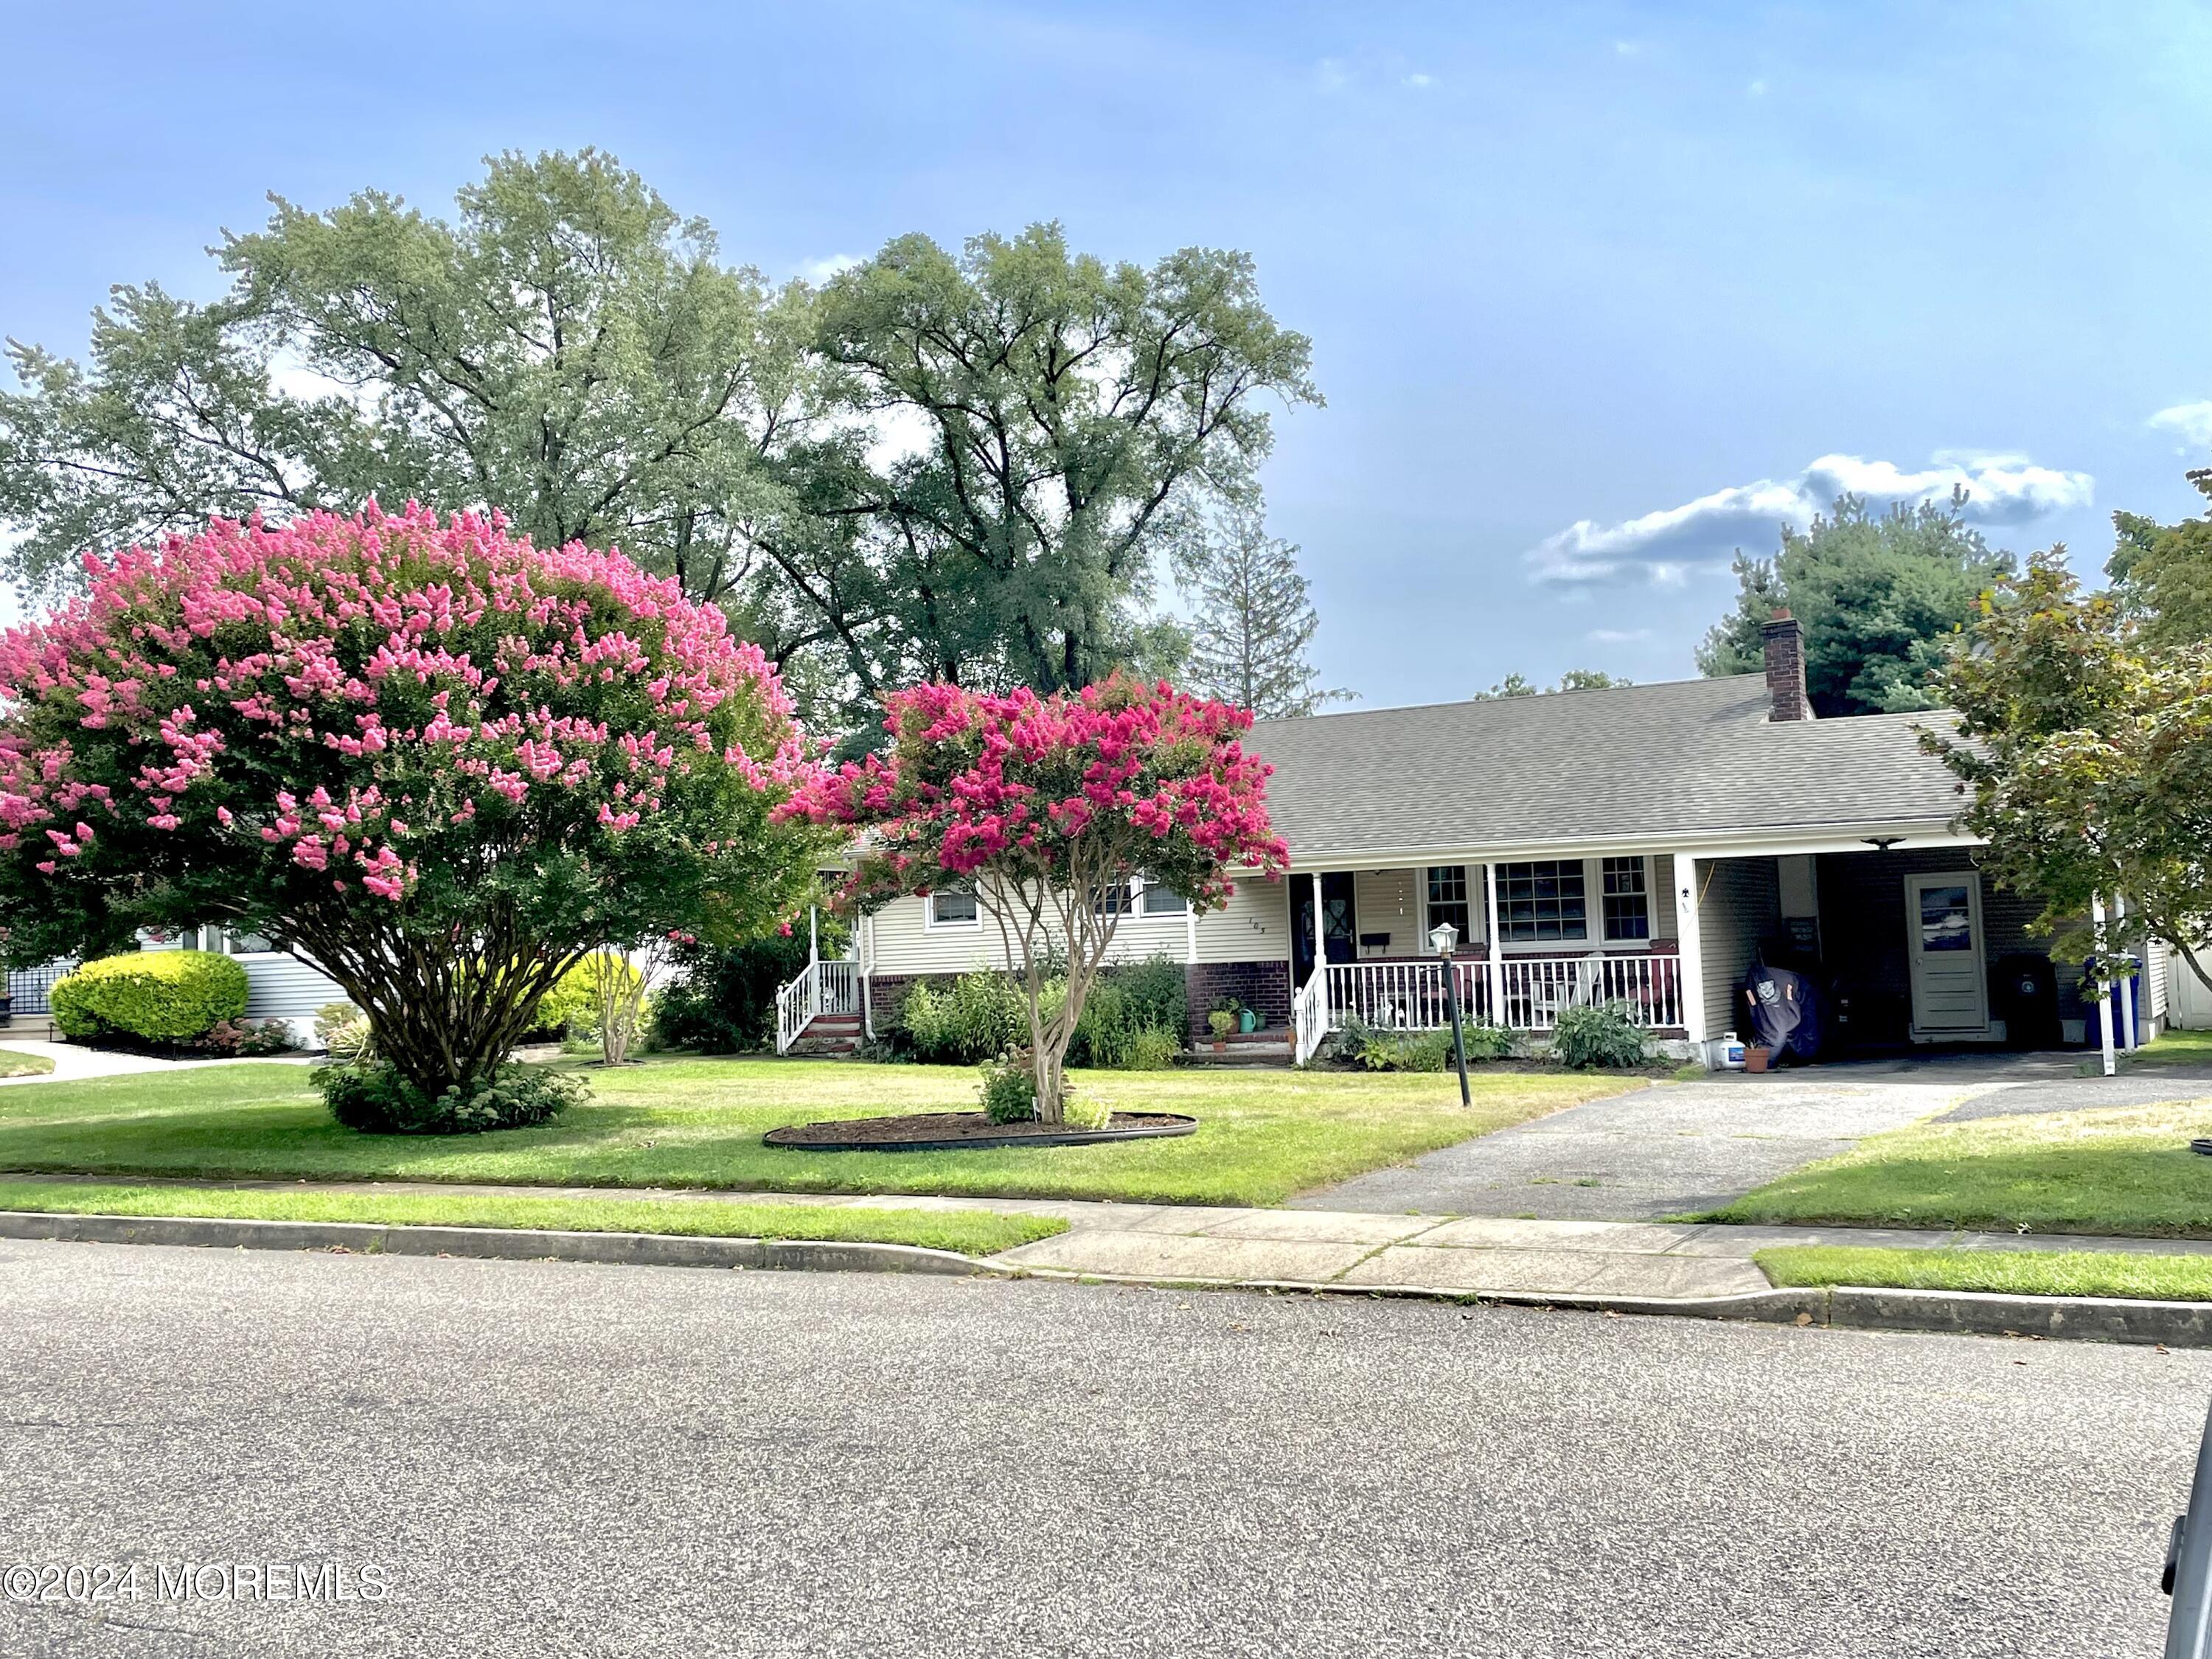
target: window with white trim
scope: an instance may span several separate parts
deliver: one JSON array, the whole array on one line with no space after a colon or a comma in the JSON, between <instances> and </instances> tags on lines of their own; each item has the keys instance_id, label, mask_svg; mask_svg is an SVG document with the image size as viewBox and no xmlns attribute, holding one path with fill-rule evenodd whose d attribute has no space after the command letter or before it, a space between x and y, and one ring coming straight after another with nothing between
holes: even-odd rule
<instances>
[{"instance_id":1,"label":"window with white trim","mask_svg":"<svg viewBox=\"0 0 2212 1659\"><path fill-rule=\"evenodd\" d=\"M1128 915L1133 907L1133 899L1129 881L1125 880L1105 884L1092 890L1092 907L1095 913L1103 916L1116 916Z\"/></svg>"},{"instance_id":2,"label":"window with white trim","mask_svg":"<svg viewBox=\"0 0 2212 1659\"><path fill-rule=\"evenodd\" d=\"M1430 866L1425 871L1426 905L1426 930L1431 931L1442 923L1449 922L1457 929L1457 940L1462 945L1475 937L1471 926L1471 914L1466 866Z\"/></svg>"},{"instance_id":3,"label":"window with white trim","mask_svg":"<svg viewBox=\"0 0 2212 1659\"><path fill-rule=\"evenodd\" d=\"M1499 927L1502 938L1508 942L1581 941L1589 938L1584 870L1580 859L1502 863L1498 867Z\"/></svg>"},{"instance_id":4,"label":"window with white trim","mask_svg":"<svg viewBox=\"0 0 2212 1659\"><path fill-rule=\"evenodd\" d=\"M980 908L976 894L970 886L938 888L928 895L927 926L932 928L950 928L959 929L981 927Z\"/></svg>"},{"instance_id":5,"label":"window with white trim","mask_svg":"<svg viewBox=\"0 0 2212 1659\"><path fill-rule=\"evenodd\" d=\"M1146 916L1182 915L1191 908L1188 899L1170 888L1146 877L1143 883L1139 905L1140 913Z\"/></svg>"},{"instance_id":6,"label":"window with white trim","mask_svg":"<svg viewBox=\"0 0 2212 1659\"><path fill-rule=\"evenodd\" d=\"M1601 902L1605 939L1610 941L1646 940L1651 937L1649 885L1646 862L1643 856L1607 857L1601 860Z\"/></svg>"}]
</instances>

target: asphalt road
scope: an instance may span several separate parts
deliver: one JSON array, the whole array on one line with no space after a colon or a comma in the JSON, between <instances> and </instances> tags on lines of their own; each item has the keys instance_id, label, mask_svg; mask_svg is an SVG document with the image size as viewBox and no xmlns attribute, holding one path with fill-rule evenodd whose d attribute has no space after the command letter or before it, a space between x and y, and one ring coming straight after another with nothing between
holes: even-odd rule
<instances>
[{"instance_id":1,"label":"asphalt road","mask_svg":"<svg viewBox=\"0 0 2212 1659\"><path fill-rule=\"evenodd\" d=\"M1053 1655L2008 1656L2154 1655L2165 1612L2154 1576L2212 1384L2212 1354L1106 1286L0 1243L0 1564L140 1564L142 1598L89 1607L0 1604L0 1654L399 1656ZM336 1563L356 1593L381 1575L383 1600L268 1602L234 1574L198 1579L228 1601L152 1596L156 1563Z\"/></svg>"}]
</instances>

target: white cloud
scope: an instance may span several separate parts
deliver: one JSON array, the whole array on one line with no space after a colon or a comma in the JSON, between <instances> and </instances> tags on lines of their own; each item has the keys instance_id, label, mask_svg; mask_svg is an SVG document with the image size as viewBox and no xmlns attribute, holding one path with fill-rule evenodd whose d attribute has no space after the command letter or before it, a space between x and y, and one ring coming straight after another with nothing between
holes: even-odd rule
<instances>
[{"instance_id":1,"label":"white cloud","mask_svg":"<svg viewBox=\"0 0 2212 1659\"><path fill-rule=\"evenodd\" d=\"M1656 637L1655 630L1650 628L1626 629L1600 628L1589 630L1584 636L1586 641L1599 644L1622 644L1648 641Z\"/></svg>"},{"instance_id":2,"label":"white cloud","mask_svg":"<svg viewBox=\"0 0 2212 1659\"><path fill-rule=\"evenodd\" d=\"M1435 85L1434 77L1425 73L1413 73L1403 77L1402 84L1409 88L1419 89L1427 88Z\"/></svg>"},{"instance_id":3,"label":"white cloud","mask_svg":"<svg viewBox=\"0 0 2212 1659\"><path fill-rule=\"evenodd\" d=\"M797 274L800 279L811 285L824 283L845 270L861 264L864 261L860 256L847 253L838 253L804 261L798 267Z\"/></svg>"},{"instance_id":4,"label":"white cloud","mask_svg":"<svg viewBox=\"0 0 2212 1659\"><path fill-rule=\"evenodd\" d=\"M2152 428L2172 432L2182 440L2177 453L2212 447L2212 399L2174 405L2160 410L2150 416L2147 424Z\"/></svg>"},{"instance_id":5,"label":"white cloud","mask_svg":"<svg viewBox=\"0 0 2212 1659\"><path fill-rule=\"evenodd\" d=\"M1763 79L1754 79L1748 83L1747 89L1747 96L1757 98L1765 96L1768 89L1767 82Z\"/></svg>"},{"instance_id":6,"label":"white cloud","mask_svg":"<svg viewBox=\"0 0 2212 1659\"><path fill-rule=\"evenodd\" d=\"M1957 488L1966 491L1964 517L1980 525L2017 525L2091 503L2094 481L2088 474L2038 466L2023 456L1944 450L1924 468L1910 471L1887 461L1838 454L1820 457L1794 477L1728 487L1685 503L1610 525L1583 520L1545 539L1524 556L1538 581L1570 584L1641 581L1677 586L1699 571L1723 568L1736 548L1769 550L1784 523L1802 529L1844 493L1864 496L1875 507L1947 501Z\"/></svg>"}]
</instances>

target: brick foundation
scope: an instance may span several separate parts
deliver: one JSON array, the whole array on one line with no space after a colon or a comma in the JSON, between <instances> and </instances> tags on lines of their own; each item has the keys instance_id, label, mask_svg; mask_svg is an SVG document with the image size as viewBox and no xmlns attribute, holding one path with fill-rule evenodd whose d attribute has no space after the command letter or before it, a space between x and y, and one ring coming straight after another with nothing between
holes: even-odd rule
<instances>
[{"instance_id":1,"label":"brick foundation","mask_svg":"<svg viewBox=\"0 0 2212 1659\"><path fill-rule=\"evenodd\" d=\"M1292 992L1289 963L1278 961L1193 963L1185 969L1190 1024L1189 1040L1194 1042L1211 1039L1206 1017L1216 1000L1231 996L1254 1010L1262 1028L1285 1028L1290 1021Z\"/></svg>"},{"instance_id":2,"label":"brick foundation","mask_svg":"<svg viewBox=\"0 0 2212 1659\"><path fill-rule=\"evenodd\" d=\"M898 1018L908 988L923 980L937 980L948 985L956 981L957 975L901 975L878 973L868 976L866 982L866 1020L863 1030L872 1030L878 1039L886 1037L897 1028Z\"/></svg>"}]
</instances>

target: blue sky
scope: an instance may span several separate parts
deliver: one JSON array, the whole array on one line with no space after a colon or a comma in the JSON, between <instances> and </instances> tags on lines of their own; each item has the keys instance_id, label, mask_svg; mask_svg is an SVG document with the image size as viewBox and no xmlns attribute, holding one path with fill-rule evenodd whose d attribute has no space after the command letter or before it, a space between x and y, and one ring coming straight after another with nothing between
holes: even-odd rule
<instances>
[{"instance_id":1,"label":"blue sky","mask_svg":"<svg viewBox=\"0 0 2212 1659\"><path fill-rule=\"evenodd\" d=\"M1310 335L1328 407L1285 416L1267 475L1273 530L1302 544L1322 610L1321 672L1377 704L1463 696L1516 670L1542 678L1583 665L1651 679L1689 673L1695 640L1728 604L1729 548L1771 549L1777 524L1844 484L1907 497L1966 477L1994 540L2021 550L2063 539L2094 568L2116 506L2179 517L2202 506L2179 473L2212 459L2212 332L2203 325L2211 252L2212 105L2202 94L2212 15L2197 6L986 4L169 6L63 9L9 1L0 17L15 68L0 128L0 331L75 352L108 283L150 277L204 295L216 228L258 223L268 191L320 208L372 184L441 210L489 150L600 145L638 168L680 210L708 217L730 255L785 276L918 228L944 240L1057 216L1079 247L1143 260L1192 242L1250 249L1274 314Z\"/></svg>"}]
</instances>

